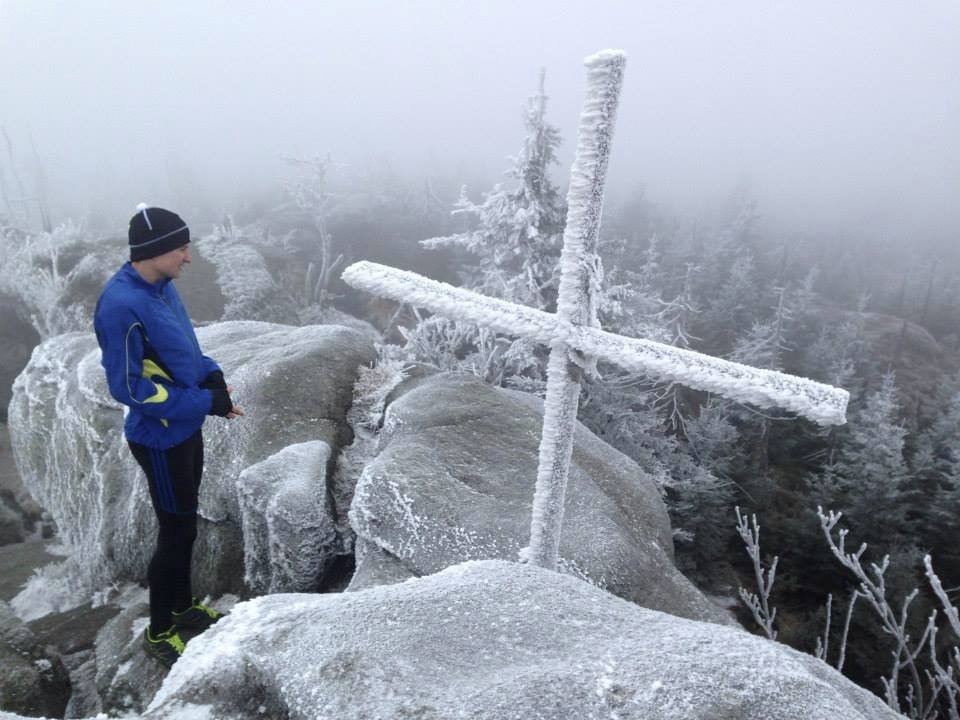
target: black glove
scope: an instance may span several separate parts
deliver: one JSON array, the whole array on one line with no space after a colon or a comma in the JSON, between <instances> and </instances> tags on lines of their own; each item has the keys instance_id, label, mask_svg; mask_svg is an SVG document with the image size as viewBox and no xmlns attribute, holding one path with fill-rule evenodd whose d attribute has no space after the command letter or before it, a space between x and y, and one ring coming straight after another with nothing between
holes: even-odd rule
<instances>
[{"instance_id":1,"label":"black glove","mask_svg":"<svg viewBox=\"0 0 960 720\"><path fill-rule=\"evenodd\" d=\"M207 377L198 385L202 389L206 389L210 390L219 389L226 389L227 386L225 381L223 372L219 370L216 370L207 375Z\"/></svg>"},{"instance_id":2,"label":"black glove","mask_svg":"<svg viewBox=\"0 0 960 720\"><path fill-rule=\"evenodd\" d=\"M229 394L225 389L217 388L209 389L212 395L213 399L211 408L208 414L225 417L232 411L233 404Z\"/></svg>"}]
</instances>

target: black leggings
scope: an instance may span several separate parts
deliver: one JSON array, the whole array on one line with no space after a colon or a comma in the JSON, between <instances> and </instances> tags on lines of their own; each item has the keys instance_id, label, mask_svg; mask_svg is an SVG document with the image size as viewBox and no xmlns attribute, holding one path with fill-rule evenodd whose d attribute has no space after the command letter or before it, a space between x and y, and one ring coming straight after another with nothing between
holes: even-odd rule
<instances>
[{"instance_id":1,"label":"black leggings","mask_svg":"<svg viewBox=\"0 0 960 720\"><path fill-rule=\"evenodd\" d=\"M170 628L172 624L172 611L185 611L192 603L191 573L190 569L193 545L197 534L197 518L198 496L203 466L203 433L199 430L184 442L167 450L158 450L128 441L131 451L147 477L151 499L158 521L158 536L156 548L148 569L148 577L150 608L150 630L154 635Z\"/></svg>"}]
</instances>

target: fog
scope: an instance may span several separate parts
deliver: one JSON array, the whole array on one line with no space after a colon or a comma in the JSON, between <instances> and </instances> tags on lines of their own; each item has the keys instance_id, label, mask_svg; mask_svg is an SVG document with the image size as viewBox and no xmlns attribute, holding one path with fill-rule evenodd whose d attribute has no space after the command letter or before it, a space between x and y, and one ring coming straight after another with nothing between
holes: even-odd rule
<instances>
[{"instance_id":1,"label":"fog","mask_svg":"<svg viewBox=\"0 0 960 720\"><path fill-rule=\"evenodd\" d=\"M960 228L960 80L960 6L953 0L922 2L641 2L290 2L278 4L235 2L43 2L0 0L0 121L9 137L20 177L32 192L40 169L55 219L93 212L122 226L138 200L183 207L194 195L204 207L275 189L286 172L281 154L327 155L355 170L384 166L413 183L429 176L449 184L467 182L477 194L497 181L523 139L521 109L545 66L550 119L565 138L555 178L564 185L572 154L584 80L582 58L603 47L623 48L629 57L610 171L609 202L626 203L639 192L669 211L694 216L747 185L765 218L785 230L877 237L880 242L948 242ZM8 186L13 180L5 147L0 158Z\"/></svg>"}]
</instances>

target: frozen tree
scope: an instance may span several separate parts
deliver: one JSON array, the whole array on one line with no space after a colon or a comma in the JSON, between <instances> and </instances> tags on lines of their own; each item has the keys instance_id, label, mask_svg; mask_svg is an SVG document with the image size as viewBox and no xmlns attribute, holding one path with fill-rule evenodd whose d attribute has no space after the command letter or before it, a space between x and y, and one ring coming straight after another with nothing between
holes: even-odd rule
<instances>
[{"instance_id":1,"label":"frozen tree","mask_svg":"<svg viewBox=\"0 0 960 720\"><path fill-rule=\"evenodd\" d=\"M792 320L792 313L786 303L786 290L782 288L778 290L778 301L772 317L767 321L754 320L751 329L736 342L730 358L735 361L755 366L777 370L783 370L783 354L789 350L785 337L788 323Z\"/></svg>"},{"instance_id":2,"label":"frozen tree","mask_svg":"<svg viewBox=\"0 0 960 720\"><path fill-rule=\"evenodd\" d=\"M549 168L556 161L555 153L560 141L558 130L546 120L547 97L544 88L545 72L541 71L539 89L528 101L524 119L527 134L522 149L507 174L514 187L495 186L479 205L469 201L464 191L453 213L471 218L474 228L462 233L421 241L426 248L457 248L465 251L475 263L462 272L465 287L543 310L554 310L559 280L558 266L564 225L565 207L561 193L549 179Z\"/></svg>"},{"instance_id":3,"label":"frozen tree","mask_svg":"<svg viewBox=\"0 0 960 720\"><path fill-rule=\"evenodd\" d=\"M853 416L843 442L838 451L838 459L831 469L839 496L833 499L834 504L843 507L859 535L869 542L888 547L906 533L907 496L905 486L909 474L905 456L906 430L899 419L900 410L893 372L883 375L881 386L868 395L863 406Z\"/></svg>"},{"instance_id":4,"label":"frozen tree","mask_svg":"<svg viewBox=\"0 0 960 720\"><path fill-rule=\"evenodd\" d=\"M910 462L914 483L918 488L914 510L921 514L919 531L920 541L927 547L935 547L951 578L956 578L960 570L960 552L955 543L957 520L960 515L960 426L960 391L956 382L947 383L946 397L944 404L930 425L922 430L916 438L914 451Z\"/></svg>"},{"instance_id":5,"label":"frozen tree","mask_svg":"<svg viewBox=\"0 0 960 720\"><path fill-rule=\"evenodd\" d=\"M917 475L928 477L936 483L937 489L954 494L960 493L960 449L957 445L957 439L960 435L960 391L953 390L947 400L945 407L941 409L931 425L921 433L918 439L918 446L912 463L914 471Z\"/></svg>"},{"instance_id":6,"label":"frozen tree","mask_svg":"<svg viewBox=\"0 0 960 720\"><path fill-rule=\"evenodd\" d=\"M468 257L460 274L465 287L540 309L554 309L559 279L558 269L565 212L563 198L549 177L549 167L556 162L555 152L560 140L558 131L546 119L545 72L541 72L538 92L529 99L524 116L526 135L522 148L507 174L514 186L506 189L499 184L486 195L482 204L471 203L463 190L453 213L471 222L472 229L452 235L421 241L427 249L452 248L461 251ZM473 372L499 385L508 384L537 389L542 395L546 373L545 358L537 355L529 343L497 337L470 324L438 319L425 326L404 333L413 359L430 362L440 361L440 367Z\"/></svg>"},{"instance_id":7,"label":"frozen tree","mask_svg":"<svg viewBox=\"0 0 960 720\"><path fill-rule=\"evenodd\" d=\"M727 277L702 317L703 334L710 347L720 350L729 350L732 346L735 338L749 329L754 320L756 308L760 305L759 278L752 254L745 251L736 257L728 272Z\"/></svg>"},{"instance_id":8,"label":"frozen tree","mask_svg":"<svg viewBox=\"0 0 960 720\"><path fill-rule=\"evenodd\" d=\"M731 357L734 361L755 366L779 371L784 369L784 354L790 349L787 344L786 333L793 316L786 300L787 293L784 287L777 290L777 301L770 318L762 321L754 320L752 328L736 341ZM731 408L742 434L752 449L750 461L751 474L762 484L764 491L770 487L767 478L770 462L770 440L771 426L779 417L768 413L760 414L747 407Z\"/></svg>"},{"instance_id":9,"label":"frozen tree","mask_svg":"<svg viewBox=\"0 0 960 720\"><path fill-rule=\"evenodd\" d=\"M328 173L332 165L330 158L299 158L286 155L285 160L290 164L306 171L299 179L286 185L285 190L297 208L309 214L317 237L312 247L305 253L298 253L302 249L292 244L288 235L285 244L292 254L303 254L304 270L304 288L303 293L305 305L318 313L328 307L334 297L330 290L330 282L336 269L344 259L342 254L334 254L332 247L332 237L327 227L334 197L328 190Z\"/></svg>"},{"instance_id":10,"label":"frozen tree","mask_svg":"<svg viewBox=\"0 0 960 720\"><path fill-rule=\"evenodd\" d=\"M670 301L661 301L661 306L654 317L657 325L661 328L667 343L680 348L690 348L692 341L697 340L693 333L692 327L701 310L694 296L694 280L699 268L691 263L687 263L685 271L684 279L679 293ZM683 401L684 388L679 384L673 381L658 389L657 406L666 411L670 427L676 431L685 432L685 419L689 413Z\"/></svg>"},{"instance_id":11,"label":"frozen tree","mask_svg":"<svg viewBox=\"0 0 960 720\"><path fill-rule=\"evenodd\" d=\"M864 318L869 296L863 294L858 300L857 309L842 322L826 325L821 330L816 340L807 348L802 363L805 372L823 381L850 389L853 396L858 396L858 377L865 359Z\"/></svg>"}]
</instances>

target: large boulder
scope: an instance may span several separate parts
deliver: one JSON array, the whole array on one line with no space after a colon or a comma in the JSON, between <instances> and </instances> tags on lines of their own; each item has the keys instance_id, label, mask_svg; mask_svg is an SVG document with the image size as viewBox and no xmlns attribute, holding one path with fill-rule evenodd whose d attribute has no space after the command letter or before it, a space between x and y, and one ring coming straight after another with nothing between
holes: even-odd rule
<instances>
[{"instance_id":1,"label":"large boulder","mask_svg":"<svg viewBox=\"0 0 960 720\"><path fill-rule=\"evenodd\" d=\"M0 306L11 311L0 314L0 421L5 421L13 382L28 362L32 349L45 338L64 332L90 330L96 302L107 280L129 256L126 237L91 237L81 225L68 222L51 233L36 235L17 233L16 237L0 238L0 244L9 243L10 251L0 258ZM218 321L224 312L224 298L217 283L214 265L200 254L194 252L194 264L177 285L195 321Z\"/></svg>"},{"instance_id":2,"label":"large boulder","mask_svg":"<svg viewBox=\"0 0 960 720\"><path fill-rule=\"evenodd\" d=\"M543 410L541 400L528 394L492 388L473 376L447 373L412 379L398 387L385 412L378 456L366 466L356 488L349 518L358 537L357 570L350 589L360 589L386 581L431 574L462 561L487 558L516 560L528 543ZM705 598L674 566L671 530L667 513L653 480L632 460L604 443L580 424L575 434L560 548L561 569L644 606L696 619L733 623L728 614Z\"/></svg>"},{"instance_id":3,"label":"large boulder","mask_svg":"<svg viewBox=\"0 0 960 720\"><path fill-rule=\"evenodd\" d=\"M0 600L0 669L0 709L36 716L41 715L63 716L70 694L70 685L68 673L61 660L59 653L53 648L42 644L28 627L16 617L8 605Z\"/></svg>"},{"instance_id":4,"label":"large boulder","mask_svg":"<svg viewBox=\"0 0 960 720\"><path fill-rule=\"evenodd\" d=\"M485 720L595 718L659 720L837 720L892 720L899 717L880 700L816 658L733 628L679 618L631 604L573 577L517 563L479 561L448 568L439 574L360 592L335 595L270 595L236 606L232 614L187 646L143 717L152 720L189 717L360 720L476 718Z\"/></svg>"},{"instance_id":5,"label":"large boulder","mask_svg":"<svg viewBox=\"0 0 960 720\"><path fill-rule=\"evenodd\" d=\"M120 612L120 608L109 603L95 607L88 603L80 607L61 613L51 613L29 623L29 628L40 644L57 648L70 677L70 698L63 717L74 718L98 714L102 709L102 704L96 688L96 655L94 643L103 626Z\"/></svg>"},{"instance_id":6,"label":"large boulder","mask_svg":"<svg viewBox=\"0 0 960 720\"><path fill-rule=\"evenodd\" d=\"M257 593L310 591L316 587L319 572L335 558L338 542L336 516L332 495L325 486L316 483L315 478L326 476L326 468L330 461L330 446L319 440L288 446L270 457L244 470L240 475L238 484L244 531L246 584Z\"/></svg>"},{"instance_id":7,"label":"large boulder","mask_svg":"<svg viewBox=\"0 0 960 720\"><path fill-rule=\"evenodd\" d=\"M198 593L245 592L242 517L236 482L244 470L262 462L291 445L319 440L330 448L329 462L316 468L318 475L310 479L320 489L328 487L339 448L353 439L345 419L358 367L370 363L376 355L372 342L358 331L335 326L292 327L253 322L228 322L198 329L198 337L205 351L221 364L246 417L232 421L212 417L205 426L206 464L200 502L200 536L194 558L194 576ZM29 365L15 382L10 423L14 454L24 483L37 500L53 515L77 572L73 574L89 590L118 579L141 579L152 551L155 522L142 473L130 455L122 434L123 408L109 397L94 336L84 333L69 333L50 339L36 349ZM311 523L316 511L301 504L299 509Z\"/></svg>"}]
</instances>

